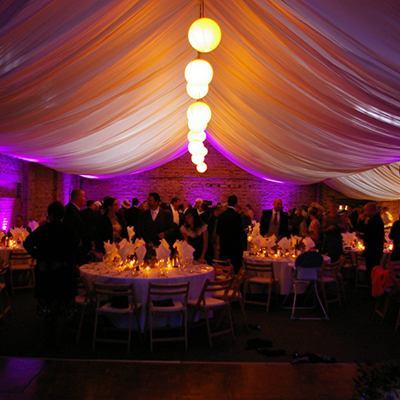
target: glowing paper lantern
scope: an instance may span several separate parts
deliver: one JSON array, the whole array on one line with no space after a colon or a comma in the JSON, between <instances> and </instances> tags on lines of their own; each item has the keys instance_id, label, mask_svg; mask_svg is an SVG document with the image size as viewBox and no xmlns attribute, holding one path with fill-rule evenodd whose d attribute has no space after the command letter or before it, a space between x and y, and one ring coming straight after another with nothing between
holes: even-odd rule
<instances>
[{"instance_id":1,"label":"glowing paper lantern","mask_svg":"<svg viewBox=\"0 0 400 400\"><path fill-rule=\"evenodd\" d=\"M204 152L203 147L204 149L204 146L202 142L196 140L189 143L188 148L189 153L193 155L195 154L199 154Z\"/></svg>"},{"instance_id":2,"label":"glowing paper lantern","mask_svg":"<svg viewBox=\"0 0 400 400\"><path fill-rule=\"evenodd\" d=\"M203 132L198 132L190 131L187 136L189 142L196 140L201 141L199 142L204 142L206 139L206 134L203 130Z\"/></svg>"},{"instance_id":3,"label":"glowing paper lantern","mask_svg":"<svg viewBox=\"0 0 400 400\"><path fill-rule=\"evenodd\" d=\"M186 86L186 90L189 96L194 99L198 100L206 96L208 92L209 88L209 86L208 85L196 86L189 83Z\"/></svg>"},{"instance_id":4,"label":"glowing paper lantern","mask_svg":"<svg viewBox=\"0 0 400 400\"><path fill-rule=\"evenodd\" d=\"M204 156L204 157L208 154L208 150L203 144L203 149L202 147L201 152L197 153L199 154Z\"/></svg>"},{"instance_id":5,"label":"glowing paper lantern","mask_svg":"<svg viewBox=\"0 0 400 400\"><path fill-rule=\"evenodd\" d=\"M205 158L204 156L196 154L194 154L193 156L192 154L191 160L193 164L197 165L203 163Z\"/></svg>"},{"instance_id":6,"label":"glowing paper lantern","mask_svg":"<svg viewBox=\"0 0 400 400\"><path fill-rule=\"evenodd\" d=\"M188 122L188 126L190 130L191 131L199 133L200 132L205 131L205 130L207 127L207 123L199 123L193 120L189 120Z\"/></svg>"},{"instance_id":7,"label":"glowing paper lantern","mask_svg":"<svg viewBox=\"0 0 400 400\"><path fill-rule=\"evenodd\" d=\"M211 51L215 49L219 44L221 39L221 30L216 22L208 18L200 18L192 24L189 30L188 37L190 43L192 47L196 50L200 52L206 53Z\"/></svg>"},{"instance_id":8,"label":"glowing paper lantern","mask_svg":"<svg viewBox=\"0 0 400 400\"><path fill-rule=\"evenodd\" d=\"M209 106L203 102L199 101L193 103L188 109L187 113L187 117L189 121L194 121L197 123L205 123L207 124L210 120L212 115L211 110Z\"/></svg>"},{"instance_id":9,"label":"glowing paper lantern","mask_svg":"<svg viewBox=\"0 0 400 400\"><path fill-rule=\"evenodd\" d=\"M198 164L196 168L199 173L204 173L207 169L207 164L206 164L203 162L204 163Z\"/></svg>"},{"instance_id":10,"label":"glowing paper lantern","mask_svg":"<svg viewBox=\"0 0 400 400\"><path fill-rule=\"evenodd\" d=\"M186 67L184 72L186 81L190 84L196 86L200 86L207 85L211 82L213 75L213 70L211 66L206 60L197 59L190 62Z\"/></svg>"}]
</instances>

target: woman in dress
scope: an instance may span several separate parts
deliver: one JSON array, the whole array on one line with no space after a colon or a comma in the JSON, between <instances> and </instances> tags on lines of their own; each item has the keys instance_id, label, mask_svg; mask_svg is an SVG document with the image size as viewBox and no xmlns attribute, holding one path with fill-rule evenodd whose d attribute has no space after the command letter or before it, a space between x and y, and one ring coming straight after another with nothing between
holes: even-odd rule
<instances>
[{"instance_id":1,"label":"woman in dress","mask_svg":"<svg viewBox=\"0 0 400 400\"><path fill-rule=\"evenodd\" d=\"M328 208L328 213L323 217L322 222L322 227L321 229L323 236L322 252L330 257L332 263L338 261L343 252L343 248L342 239L341 233L345 231L345 226L339 214L338 216L338 205L335 201L330 201Z\"/></svg>"},{"instance_id":2,"label":"woman in dress","mask_svg":"<svg viewBox=\"0 0 400 400\"><path fill-rule=\"evenodd\" d=\"M118 243L124 238L128 239L126 227L120 216L118 215L119 205L118 200L112 197L109 197L104 204L106 208L106 212L100 216L96 229L96 249L104 253L104 242Z\"/></svg>"},{"instance_id":3,"label":"woman in dress","mask_svg":"<svg viewBox=\"0 0 400 400\"><path fill-rule=\"evenodd\" d=\"M65 208L58 200L48 206L48 222L39 227L26 238L24 246L28 253L37 260L35 267L35 296L37 300L37 311L39 315L45 317L48 331L47 343L60 346L60 336L66 317L70 316L75 310L75 299L77 288L77 277L75 255L80 241L78 233L74 226L62 222L65 212Z\"/></svg>"},{"instance_id":4,"label":"woman in dress","mask_svg":"<svg viewBox=\"0 0 400 400\"><path fill-rule=\"evenodd\" d=\"M307 234L305 235L309 237L314 241L316 249L320 250L320 234L321 230L320 227L320 223L317 217L318 213L318 211L316 207L309 207L308 210L308 216L310 217L311 221L308 227Z\"/></svg>"},{"instance_id":5,"label":"woman in dress","mask_svg":"<svg viewBox=\"0 0 400 400\"><path fill-rule=\"evenodd\" d=\"M195 249L194 254L194 260L200 263L205 263L205 255L207 250L208 242L208 234L207 225L200 218L196 208L190 208L185 213L185 222L180 229L182 235L185 241L186 241Z\"/></svg>"}]
</instances>

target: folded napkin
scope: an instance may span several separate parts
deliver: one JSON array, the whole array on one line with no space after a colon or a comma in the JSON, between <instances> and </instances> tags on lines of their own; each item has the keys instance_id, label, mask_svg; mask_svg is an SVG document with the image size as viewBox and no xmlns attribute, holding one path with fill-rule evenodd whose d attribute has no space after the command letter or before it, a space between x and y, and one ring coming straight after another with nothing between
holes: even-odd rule
<instances>
[{"instance_id":1,"label":"folded napkin","mask_svg":"<svg viewBox=\"0 0 400 400\"><path fill-rule=\"evenodd\" d=\"M129 240L131 243L132 238L135 236L134 227L127 227L127 231Z\"/></svg>"},{"instance_id":2,"label":"folded napkin","mask_svg":"<svg viewBox=\"0 0 400 400\"><path fill-rule=\"evenodd\" d=\"M258 222L259 223L255 223L252 230L252 234L253 236L257 236L260 235L260 223Z\"/></svg>"},{"instance_id":3,"label":"folded napkin","mask_svg":"<svg viewBox=\"0 0 400 400\"><path fill-rule=\"evenodd\" d=\"M119 253L123 261L124 261L129 254L134 254L135 252L135 248L134 244L129 242L125 239L123 239L119 244Z\"/></svg>"},{"instance_id":4,"label":"folded napkin","mask_svg":"<svg viewBox=\"0 0 400 400\"><path fill-rule=\"evenodd\" d=\"M160 245L156 248L157 259L159 260L163 259L167 261L170 256L171 252L169 248L169 246L165 239L163 239L160 241Z\"/></svg>"},{"instance_id":5,"label":"folded napkin","mask_svg":"<svg viewBox=\"0 0 400 400\"><path fill-rule=\"evenodd\" d=\"M139 247L144 246L146 245L145 241L142 239L136 239L134 243L134 245L135 249Z\"/></svg>"},{"instance_id":6,"label":"folded napkin","mask_svg":"<svg viewBox=\"0 0 400 400\"><path fill-rule=\"evenodd\" d=\"M287 252L290 248L292 243L291 240L285 237L283 237L278 243L279 248L281 249L283 253Z\"/></svg>"},{"instance_id":7,"label":"folded napkin","mask_svg":"<svg viewBox=\"0 0 400 400\"><path fill-rule=\"evenodd\" d=\"M39 227L39 223L38 222L33 220L34 221L32 221L28 223L28 227L30 227L32 232Z\"/></svg>"},{"instance_id":8,"label":"folded napkin","mask_svg":"<svg viewBox=\"0 0 400 400\"><path fill-rule=\"evenodd\" d=\"M144 258L147 250L145 244L143 244L136 247L135 247L135 252L137 256L138 260L140 264L143 263ZM136 246L136 242L135 241L135 246Z\"/></svg>"},{"instance_id":9,"label":"folded napkin","mask_svg":"<svg viewBox=\"0 0 400 400\"><path fill-rule=\"evenodd\" d=\"M305 247L306 251L308 251L315 247L315 244L313 240L309 237L305 237L304 240Z\"/></svg>"},{"instance_id":10,"label":"folded napkin","mask_svg":"<svg viewBox=\"0 0 400 400\"><path fill-rule=\"evenodd\" d=\"M19 240L23 242L29 234L29 232L24 228L11 228L10 231L12 235L14 240L18 241Z\"/></svg>"},{"instance_id":11,"label":"folded napkin","mask_svg":"<svg viewBox=\"0 0 400 400\"><path fill-rule=\"evenodd\" d=\"M292 247L295 248L295 246L301 243L303 239L301 236L297 236L291 235L291 237Z\"/></svg>"},{"instance_id":12,"label":"folded napkin","mask_svg":"<svg viewBox=\"0 0 400 400\"><path fill-rule=\"evenodd\" d=\"M352 242L356 239L356 233L354 232L346 232L341 234L342 236L342 240L344 245L346 246L350 246Z\"/></svg>"},{"instance_id":13,"label":"folded napkin","mask_svg":"<svg viewBox=\"0 0 400 400\"><path fill-rule=\"evenodd\" d=\"M193 254L195 250L192 246L191 246L185 241L176 241L173 246L177 251L179 255L182 259L186 259L187 258L193 260Z\"/></svg>"},{"instance_id":14,"label":"folded napkin","mask_svg":"<svg viewBox=\"0 0 400 400\"><path fill-rule=\"evenodd\" d=\"M271 237L271 238L268 239L266 243L266 246L269 252L272 248L272 247L276 246L276 240ZM274 234L273 236L275 236Z\"/></svg>"},{"instance_id":15,"label":"folded napkin","mask_svg":"<svg viewBox=\"0 0 400 400\"><path fill-rule=\"evenodd\" d=\"M105 252L106 254L111 255L118 252L117 248L116 247L115 243L105 242L104 241L104 246Z\"/></svg>"},{"instance_id":16,"label":"folded napkin","mask_svg":"<svg viewBox=\"0 0 400 400\"><path fill-rule=\"evenodd\" d=\"M260 248L265 247L267 242L266 238L265 238L260 235L256 235L252 237L252 241L253 245L260 249Z\"/></svg>"}]
</instances>

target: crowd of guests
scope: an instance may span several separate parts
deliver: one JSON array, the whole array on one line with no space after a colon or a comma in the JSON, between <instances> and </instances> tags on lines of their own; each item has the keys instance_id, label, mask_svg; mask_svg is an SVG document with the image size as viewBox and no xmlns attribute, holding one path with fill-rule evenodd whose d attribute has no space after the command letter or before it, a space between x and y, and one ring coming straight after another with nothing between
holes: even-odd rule
<instances>
[{"instance_id":1,"label":"crowd of guests","mask_svg":"<svg viewBox=\"0 0 400 400\"><path fill-rule=\"evenodd\" d=\"M149 193L147 200L140 204L137 198L121 201L108 195L101 201L86 200L84 191L76 189L71 192L70 202L64 207L58 200L48 207L48 221L30 234L24 244L27 251L37 259L37 281L36 294L41 315L58 315L67 313L76 288L73 277L77 266L92 260L101 260L104 254L104 242L118 243L123 239L128 239L128 227L133 227L135 234L131 241L140 238L157 246L164 238L171 248L177 239L187 241L194 249L194 258L197 262L212 264L214 259L225 260L230 259L236 272L242 265L243 251L247 249L247 229L255 222L253 210L249 204L241 207L235 195L230 196L225 204L217 204L198 198L193 206L189 204L183 205L179 197L172 198L169 204L162 202L158 192ZM353 209L347 207L340 209L335 201L329 202L327 209L316 203L284 211L282 199L275 199L272 209L264 210L260 220L260 234L266 237L275 235L277 239L294 235L311 238L315 244L315 248L330 257L333 263L343 255L342 233L356 231L364 240L368 271L378 264L383 253L384 231L389 229L394 245L392 260L400 259L400 222L395 222L386 208L380 213L375 203L368 203ZM64 291L57 292L52 289L59 286L61 275ZM24 222L19 217L18 226Z\"/></svg>"}]
</instances>

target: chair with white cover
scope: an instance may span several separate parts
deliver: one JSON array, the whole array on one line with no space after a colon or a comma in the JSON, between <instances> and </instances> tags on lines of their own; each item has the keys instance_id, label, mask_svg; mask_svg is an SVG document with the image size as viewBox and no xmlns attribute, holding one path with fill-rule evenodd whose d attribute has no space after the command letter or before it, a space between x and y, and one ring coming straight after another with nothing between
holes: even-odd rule
<instances>
[{"instance_id":1,"label":"chair with white cover","mask_svg":"<svg viewBox=\"0 0 400 400\"><path fill-rule=\"evenodd\" d=\"M247 330L249 329L244 305L244 298L241 292L241 288L246 278L245 269L246 268L242 267L235 276L231 287L228 293L228 299L231 304L235 302L239 302L240 307L244 320ZM213 297L222 298L224 294L224 291L221 290L214 292Z\"/></svg>"},{"instance_id":2,"label":"chair with white cover","mask_svg":"<svg viewBox=\"0 0 400 400\"><path fill-rule=\"evenodd\" d=\"M304 320L323 320L321 319L330 320L326 312L318 293L317 283L319 279L320 271L324 263L324 258L320 253L312 251L307 251L298 256L295 261L295 270L293 276L293 287L294 295L291 318L293 320L297 319ZM297 296L305 286L310 287L314 302L312 307L300 307L296 306ZM296 309L308 310L316 308L316 303L315 298L317 298L320 306L324 314L324 317L305 317L303 318L295 317L295 313Z\"/></svg>"},{"instance_id":3,"label":"chair with white cover","mask_svg":"<svg viewBox=\"0 0 400 400\"><path fill-rule=\"evenodd\" d=\"M140 320L138 311L142 307L142 303L137 303L135 299L135 295L133 283L127 284L105 284L94 281L93 284L93 291L96 301L95 320L92 349L94 351L96 342L105 342L127 344L127 354L130 350L133 316L135 315L139 333L141 330ZM100 315L108 315L120 315L118 316L129 315L129 320L128 337L126 340L120 339L114 339L102 337L98 339L97 334L98 319ZM108 299L106 303L102 305L105 298Z\"/></svg>"},{"instance_id":4,"label":"chair with white cover","mask_svg":"<svg viewBox=\"0 0 400 400\"><path fill-rule=\"evenodd\" d=\"M231 288L234 278L230 278L223 280L218 280L212 281L207 279L204 284L198 299L191 299L187 301L188 308L192 308L193 312L191 320L191 325L199 312L204 312L206 323L210 347L213 347L212 337L228 333L231 333L234 339L233 323L231 314L230 303L228 297L228 293ZM216 330L212 333L210 328L209 313L216 310L220 310L220 315L215 326ZM226 312L229 318L230 327L222 330L218 330L219 325ZM220 291L224 292L221 299L212 297L214 293Z\"/></svg>"},{"instance_id":5,"label":"chair with white cover","mask_svg":"<svg viewBox=\"0 0 400 400\"><path fill-rule=\"evenodd\" d=\"M9 263L10 281L12 294L14 295L14 290L17 289L34 288L35 286L34 260L27 252L22 251L12 251L9 259ZM20 273L25 272L27 276L23 277L26 283L22 285L15 285L15 273Z\"/></svg>"},{"instance_id":6,"label":"chair with white cover","mask_svg":"<svg viewBox=\"0 0 400 400\"><path fill-rule=\"evenodd\" d=\"M189 292L190 282L171 284L158 284L149 282L146 319L146 327L150 332L150 350L153 351L153 343L156 342L179 341L184 341L186 351L188 342L187 335L187 301ZM158 316L168 317L173 314L182 316L181 328L183 328L184 334L178 336L154 338L153 333L153 317Z\"/></svg>"},{"instance_id":7,"label":"chair with white cover","mask_svg":"<svg viewBox=\"0 0 400 400\"><path fill-rule=\"evenodd\" d=\"M230 260L229 259L225 261L223 260L218 260L214 259L213 262L213 266L215 274L215 280L221 280L229 278L233 276L234 274L234 267Z\"/></svg>"},{"instance_id":8,"label":"chair with white cover","mask_svg":"<svg viewBox=\"0 0 400 400\"><path fill-rule=\"evenodd\" d=\"M262 264L248 261L244 261L246 273L246 278L244 286L244 303L262 305L266 306L266 310L267 314L269 311L271 296L275 284L278 282L275 277L274 270L272 262ZM248 300L247 294L250 293L251 295L251 285L255 285L268 288L268 292L266 295L267 298L266 301L256 300Z\"/></svg>"}]
</instances>

